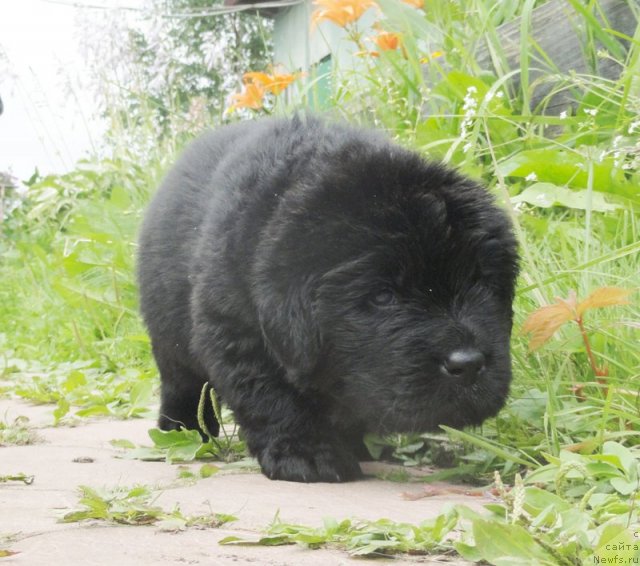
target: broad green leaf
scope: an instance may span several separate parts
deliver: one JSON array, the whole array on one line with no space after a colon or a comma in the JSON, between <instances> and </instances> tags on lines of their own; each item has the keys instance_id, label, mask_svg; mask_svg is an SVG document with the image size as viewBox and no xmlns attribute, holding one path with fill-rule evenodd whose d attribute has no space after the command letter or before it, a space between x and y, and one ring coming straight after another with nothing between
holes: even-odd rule
<instances>
[{"instance_id":1,"label":"broad green leaf","mask_svg":"<svg viewBox=\"0 0 640 566\"><path fill-rule=\"evenodd\" d=\"M623 495L628 496L632 494L637 493L640 488L640 483L636 480L629 480L622 478L612 478L609 482L614 489L619 493Z\"/></svg>"},{"instance_id":2,"label":"broad green leaf","mask_svg":"<svg viewBox=\"0 0 640 566\"><path fill-rule=\"evenodd\" d=\"M506 177L517 177L524 178L534 173L538 181L559 186L566 186L587 189L589 177L589 163L585 156L572 152L555 149L537 149L535 150L525 150L515 154L498 165L499 172ZM595 192L613 193L624 197L637 199L637 188L627 182L624 177L624 172L615 168L613 158L608 157L591 165L593 172L593 187Z\"/></svg>"},{"instance_id":3,"label":"broad green leaf","mask_svg":"<svg viewBox=\"0 0 640 566\"><path fill-rule=\"evenodd\" d=\"M589 474L595 477L603 479L610 478L620 478L624 473L618 462L611 463L607 461L598 461L600 460L606 457L606 456L598 454L593 454L588 458L595 460L587 463L585 467Z\"/></svg>"},{"instance_id":4,"label":"broad green leaf","mask_svg":"<svg viewBox=\"0 0 640 566\"><path fill-rule=\"evenodd\" d=\"M588 190L573 190L547 182L540 182L532 185L516 196L511 198L512 203L516 204L520 203L524 203L543 208L549 208L555 206L563 206L569 208L583 210L590 210L598 212L608 212L621 208L617 205L611 204L607 202L602 194L594 191L590 195Z\"/></svg>"},{"instance_id":5,"label":"broad green leaf","mask_svg":"<svg viewBox=\"0 0 640 566\"><path fill-rule=\"evenodd\" d=\"M131 204L131 198L129 193L122 186L118 185L112 188L110 198L110 203L119 209L124 209L128 208Z\"/></svg>"},{"instance_id":6,"label":"broad green leaf","mask_svg":"<svg viewBox=\"0 0 640 566\"><path fill-rule=\"evenodd\" d=\"M202 444L202 440L200 434L197 430L189 430L185 429L177 430L164 431L156 428L148 429L148 435L157 447L162 448L168 448L172 446L188 444L198 444L198 448Z\"/></svg>"},{"instance_id":7,"label":"broad green leaf","mask_svg":"<svg viewBox=\"0 0 640 566\"><path fill-rule=\"evenodd\" d=\"M65 380L62 385L62 387L66 392L70 392L79 387L86 385L87 381L85 373L79 370L75 370L70 373Z\"/></svg>"},{"instance_id":8,"label":"broad green leaf","mask_svg":"<svg viewBox=\"0 0 640 566\"><path fill-rule=\"evenodd\" d=\"M551 506L558 512L571 508L571 503L564 499L548 491L532 486L525 489L524 509L534 517L544 509Z\"/></svg>"},{"instance_id":9,"label":"broad green leaf","mask_svg":"<svg viewBox=\"0 0 640 566\"><path fill-rule=\"evenodd\" d=\"M610 524L605 527L595 549L592 562L597 564L596 559L603 564L631 564L634 557L637 557L637 553L638 540L634 538L633 534L623 526L618 524Z\"/></svg>"},{"instance_id":10,"label":"broad green leaf","mask_svg":"<svg viewBox=\"0 0 640 566\"><path fill-rule=\"evenodd\" d=\"M497 566L521 566L525 565L534 566L554 566L558 563L544 548L540 546L527 530L518 525L503 524L481 520L476 520L473 524L473 530L475 545L483 559Z\"/></svg>"},{"instance_id":11,"label":"broad green leaf","mask_svg":"<svg viewBox=\"0 0 640 566\"><path fill-rule=\"evenodd\" d=\"M166 456L166 460L171 463L178 461L190 461L195 459L201 444L189 443L182 445L174 445L168 448Z\"/></svg>"},{"instance_id":12,"label":"broad green leaf","mask_svg":"<svg viewBox=\"0 0 640 566\"><path fill-rule=\"evenodd\" d=\"M470 561L474 563L480 563L484 558L482 552L475 546L466 543L460 542L454 542L454 547L459 554L465 559Z\"/></svg>"},{"instance_id":13,"label":"broad green leaf","mask_svg":"<svg viewBox=\"0 0 640 566\"><path fill-rule=\"evenodd\" d=\"M614 441L606 441L603 445L603 455L615 455L619 461L622 468L628 473L635 472L638 465L638 457L631 452L628 448Z\"/></svg>"}]
</instances>

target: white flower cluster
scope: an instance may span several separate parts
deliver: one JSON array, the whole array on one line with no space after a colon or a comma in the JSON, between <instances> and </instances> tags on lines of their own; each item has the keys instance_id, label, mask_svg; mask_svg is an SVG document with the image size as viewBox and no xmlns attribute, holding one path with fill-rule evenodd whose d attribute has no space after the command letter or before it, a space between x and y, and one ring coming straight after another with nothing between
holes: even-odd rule
<instances>
[{"instance_id":1,"label":"white flower cluster","mask_svg":"<svg viewBox=\"0 0 640 566\"><path fill-rule=\"evenodd\" d=\"M477 90L476 86L469 86L465 95L463 109L464 114L463 119L460 125L460 138L464 139L468 136L469 130L477 113L478 102L476 98ZM466 153L473 145L468 141L463 147L463 153Z\"/></svg>"},{"instance_id":2,"label":"white flower cluster","mask_svg":"<svg viewBox=\"0 0 640 566\"><path fill-rule=\"evenodd\" d=\"M637 138L632 139L619 135L613 139L611 153L614 159L614 167L622 169L626 171L633 171L640 170L640 142ZM640 129L640 120L635 120L629 126L627 132L631 135Z\"/></svg>"},{"instance_id":3,"label":"white flower cluster","mask_svg":"<svg viewBox=\"0 0 640 566\"><path fill-rule=\"evenodd\" d=\"M504 93L502 91L498 91L494 93L491 89L485 96L485 100L488 102L494 99L494 97L498 99L502 99L504 97Z\"/></svg>"}]
</instances>

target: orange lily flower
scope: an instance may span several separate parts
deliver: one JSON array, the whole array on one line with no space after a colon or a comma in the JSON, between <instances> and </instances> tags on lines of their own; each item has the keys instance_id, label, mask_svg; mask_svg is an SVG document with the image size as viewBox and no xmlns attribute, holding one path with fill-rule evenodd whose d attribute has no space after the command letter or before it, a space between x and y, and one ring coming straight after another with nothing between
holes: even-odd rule
<instances>
[{"instance_id":1,"label":"orange lily flower","mask_svg":"<svg viewBox=\"0 0 640 566\"><path fill-rule=\"evenodd\" d=\"M264 88L258 84L252 82L245 84L242 92L232 95L233 104L228 109L229 113L239 108L249 108L257 110L263 107L263 100L265 92Z\"/></svg>"},{"instance_id":2,"label":"orange lily flower","mask_svg":"<svg viewBox=\"0 0 640 566\"><path fill-rule=\"evenodd\" d=\"M274 73L270 75L262 72L250 72L243 75L243 80L245 83L249 82L262 87L275 95L278 95L298 77L293 74L282 74Z\"/></svg>"},{"instance_id":3,"label":"orange lily flower","mask_svg":"<svg viewBox=\"0 0 640 566\"><path fill-rule=\"evenodd\" d=\"M391 32L385 31L380 31L377 35L372 38L380 50L384 51L397 50L401 45L401 39L399 34Z\"/></svg>"},{"instance_id":4,"label":"orange lily flower","mask_svg":"<svg viewBox=\"0 0 640 566\"><path fill-rule=\"evenodd\" d=\"M313 27L319 22L325 20L331 21L340 27L344 27L348 24L357 20L370 8L376 5L373 0L315 0L314 5L318 7L314 12L311 19Z\"/></svg>"}]
</instances>

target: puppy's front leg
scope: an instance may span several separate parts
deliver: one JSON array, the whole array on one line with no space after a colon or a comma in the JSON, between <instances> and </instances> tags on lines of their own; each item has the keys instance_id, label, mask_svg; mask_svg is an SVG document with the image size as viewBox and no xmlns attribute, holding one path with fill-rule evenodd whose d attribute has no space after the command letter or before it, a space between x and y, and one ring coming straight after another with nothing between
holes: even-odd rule
<instances>
[{"instance_id":1,"label":"puppy's front leg","mask_svg":"<svg viewBox=\"0 0 640 566\"><path fill-rule=\"evenodd\" d=\"M323 418L319 416L318 408L313 401L303 397L293 390L284 385L278 387L280 391L255 399L249 414L242 417L241 422L249 448L257 457L266 476L272 479L307 482L340 482L354 480L362 475L357 459L335 434Z\"/></svg>"},{"instance_id":2,"label":"puppy's front leg","mask_svg":"<svg viewBox=\"0 0 640 566\"><path fill-rule=\"evenodd\" d=\"M202 339L196 342L195 349L201 353L201 360L206 366L214 387L233 411L236 420L242 429L249 450L258 460L265 475L272 479L305 482L343 482L359 478L362 474L357 460L326 420L324 406L318 398L298 390L286 380L284 370L266 352L262 339L247 329L218 324L213 326L210 318L207 332L198 333Z\"/></svg>"}]
</instances>

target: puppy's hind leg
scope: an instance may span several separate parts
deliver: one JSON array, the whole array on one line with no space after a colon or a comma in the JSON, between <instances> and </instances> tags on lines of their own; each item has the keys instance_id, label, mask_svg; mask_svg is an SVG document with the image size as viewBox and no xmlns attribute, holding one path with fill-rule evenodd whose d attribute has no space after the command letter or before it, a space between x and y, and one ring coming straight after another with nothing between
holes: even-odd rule
<instances>
[{"instance_id":1,"label":"puppy's hind leg","mask_svg":"<svg viewBox=\"0 0 640 566\"><path fill-rule=\"evenodd\" d=\"M191 430L198 430L206 441L206 435L199 425L198 420L198 407L203 385L207 382L206 378L191 369L171 355L167 351L161 352L159 348L154 347L154 355L160 372L161 382L161 404L158 422L159 428L166 431L184 428ZM205 400L203 416L205 424L211 434L217 436L219 432L219 424L214 414L208 393Z\"/></svg>"}]
</instances>

